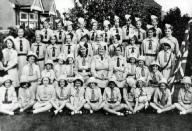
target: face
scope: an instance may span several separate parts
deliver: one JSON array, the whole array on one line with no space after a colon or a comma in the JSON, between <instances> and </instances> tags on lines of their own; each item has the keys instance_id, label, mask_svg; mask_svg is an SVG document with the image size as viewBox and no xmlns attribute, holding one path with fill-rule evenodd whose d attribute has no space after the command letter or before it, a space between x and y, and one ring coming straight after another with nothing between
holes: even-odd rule
<instances>
[{"instance_id":1,"label":"face","mask_svg":"<svg viewBox=\"0 0 192 131\"><path fill-rule=\"evenodd\" d=\"M45 77L43 79L43 85L47 86L49 83L49 78Z\"/></svg>"},{"instance_id":2,"label":"face","mask_svg":"<svg viewBox=\"0 0 192 131\"><path fill-rule=\"evenodd\" d=\"M121 52L121 48L119 47L118 46L115 50L116 55L119 56Z\"/></svg>"},{"instance_id":3,"label":"face","mask_svg":"<svg viewBox=\"0 0 192 131\"><path fill-rule=\"evenodd\" d=\"M136 62L135 58L130 58L130 63L135 63Z\"/></svg>"},{"instance_id":4,"label":"face","mask_svg":"<svg viewBox=\"0 0 192 131\"><path fill-rule=\"evenodd\" d=\"M164 49L166 52L169 48L169 46L165 45L164 44Z\"/></svg>"},{"instance_id":5,"label":"face","mask_svg":"<svg viewBox=\"0 0 192 131\"><path fill-rule=\"evenodd\" d=\"M104 55L105 52L104 47L100 47L98 50L100 55Z\"/></svg>"},{"instance_id":6,"label":"face","mask_svg":"<svg viewBox=\"0 0 192 131\"><path fill-rule=\"evenodd\" d=\"M47 21L46 20L43 24L44 28L47 29L49 25Z\"/></svg>"},{"instance_id":7,"label":"face","mask_svg":"<svg viewBox=\"0 0 192 131\"><path fill-rule=\"evenodd\" d=\"M132 45L135 44L135 38L131 38L130 41L130 42Z\"/></svg>"},{"instance_id":8,"label":"face","mask_svg":"<svg viewBox=\"0 0 192 131\"><path fill-rule=\"evenodd\" d=\"M108 26L104 26L104 30L107 31L109 30L109 27Z\"/></svg>"},{"instance_id":9,"label":"face","mask_svg":"<svg viewBox=\"0 0 192 131\"><path fill-rule=\"evenodd\" d=\"M110 82L109 85L110 88L114 88L116 86L114 82Z\"/></svg>"},{"instance_id":10,"label":"face","mask_svg":"<svg viewBox=\"0 0 192 131\"><path fill-rule=\"evenodd\" d=\"M68 58L69 65L70 64L74 63L73 62L73 58Z\"/></svg>"},{"instance_id":11,"label":"face","mask_svg":"<svg viewBox=\"0 0 192 131\"><path fill-rule=\"evenodd\" d=\"M86 37L85 37L80 41L85 42L87 42L88 41Z\"/></svg>"},{"instance_id":12,"label":"face","mask_svg":"<svg viewBox=\"0 0 192 131\"><path fill-rule=\"evenodd\" d=\"M69 35L66 36L66 41L67 43L71 43L71 36Z\"/></svg>"},{"instance_id":13,"label":"face","mask_svg":"<svg viewBox=\"0 0 192 131\"><path fill-rule=\"evenodd\" d=\"M71 32L73 30L72 25L68 25L67 28L68 31Z\"/></svg>"},{"instance_id":14,"label":"face","mask_svg":"<svg viewBox=\"0 0 192 131\"><path fill-rule=\"evenodd\" d=\"M117 37L116 36L112 37L114 38L114 43L118 43Z\"/></svg>"},{"instance_id":15,"label":"face","mask_svg":"<svg viewBox=\"0 0 192 131\"><path fill-rule=\"evenodd\" d=\"M172 34L172 30L170 29L165 29L165 35L167 36L171 36Z\"/></svg>"},{"instance_id":16,"label":"face","mask_svg":"<svg viewBox=\"0 0 192 131\"><path fill-rule=\"evenodd\" d=\"M24 30L23 29L19 29L18 31L18 35L21 39L22 38L24 34Z\"/></svg>"},{"instance_id":17,"label":"face","mask_svg":"<svg viewBox=\"0 0 192 131\"><path fill-rule=\"evenodd\" d=\"M156 19L153 19L155 20L151 20L153 21L151 22L153 26L157 26L158 23Z\"/></svg>"},{"instance_id":18,"label":"face","mask_svg":"<svg viewBox=\"0 0 192 131\"><path fill-rule=\"evenodd\" d=\"M119 27L119 20L116 20L115 23L115 27Z\"/></svg>"},{"instance_id":19,"label":"face","mask_svg":"<svg viewBox=\"0 0 192 131\"><path fill-rule=\"evenodd\" d=\"M153 65L152 70L153 68L154 73L155 72L158 70L158 66L157 65Z\"/></svg>"},{"instance_id":20,"label":"face","mask_svg":"<svg viewBox=\"0 0 192 131\"><path fill-rule=\"evenodd\" d=\"M63 59L59 59L58 62L61 66L63 63Z\"/></svg>"},{"instance_id":21,"label":"face","mask_svg":"<svg viewBox=\"0 0 192 131\"><path fill-rule=\"evenodd\" d=\"M97 30L97 23L93 23L92 29L95 30Z\"/></svg>"},{"instance_id":22,"label":"face","mask_svg":"<svg viewBox=\"0 0 192 131\"><path fill-rule=\"evenodd\" d=\"M102 41L102 36L101 35L97 35L97 40L98 42Z\"/></svg>"},{"instance_id":23,"label":"face","mask_svg":"<svg viewBox=\"0 0 192 131\"><path fill-rule=\"evenodd\" d=\"M83 29L85 25L85 23L79 23L79 28Z\"/></svg>"},{"instance_id":24,"label":"face","mask_svg":"<svg viewBox=\"0 0 192 131\"><path fill-rule=\"evenodd\" d=\"M160 89L165 89L166 88L166 84L165 83L161 83L160 85Z\"/></svg>"},{"instance_id":25,"label":"face","mask_svg":"<svg viewBox=\"0 0 192 131\"><path fill-rule=\"evenodd\" d=\"M60 86L63 87L65 86L65 80L60 80Z\"/></svg>"},{"instance_id":26,"label":"face","mask_svg":"<svg viewBox=\"0 0 192 131\"><path fill-rule=\"evenodd\" d=\"M186 91L187 90L190 88L190 85L186 83L183 83L183 85Z\"/></svg>"},{"instance_id":27,"label":"face","mask_svg":"<svg viewBox=\"0 0 192 131\"><path fill-rule=\"evenodd\" d=\"M90 88L93 88L97 85L95 83L91 83L89 84Z\"/></svg>"},{"instance_id":28,"label":"face","mask_svg":"<svg viewBox=\"0 0 192 131\"><path fill-rule=\"evenodd\" d=\"M56 42L56 37L54 36L52 37L51 38L51 44L55 44Z\"/></svg>"},{"instance_id":29,"label":"face","mask_svg":"<svg viewBox=\"0 0 192 131\"><path fill-rule=\"evenodd\" d=\"M39 43L41 42L41 36L40 35L36 35L36 42Z\"/></svg>"},{"instance_id":30,"label":"face","mask_svg":"<svg viewBox=\"0 0 192 131\"><path fill-rule=\"evenodd\" d=\"M77 80L75 82L75 86L78 87L82 86L81 85L81 81Z\"/></svg>"},{"instance_id":31,"label":"face","mask_svg":"<svg viewBox=\"0 0 192 131\"><path fill-rule=\"evenodd\" d=\"M81 52L84 56L86 53L86 49L87 51L86 47L82 46L80 49Z\"/></svg>"},{"instance_id":32,"label":"face","mask_svg":"<svg viewBox=\"0 0 192 131\"><path fill-rule=\"evenodd\" d=\"M131 20L129 18L127 21L126 19L126 24L129 25L131 24Z\"/></svg>"},{"instance_id":33,"label":"face","mask_svg":"<svg viewBox=\"0 0 192 131\"><path fill-rule=\"evenodd\" d=\"M7 48L9 49L13 48L13 44L11 40L7 40Z\"/></svg>"},{"instance_id":34,"label":"face","mask_svg":"<svg viewBox=\"0 0 192 131\"><path fill-rule=\"evenodd\" d=\"M153 36L153 31L151 30L148 31L148 35L151 39Z\"/></svg>"},{"instance_id":35,"label":"face","mask_svg":"<svg viewBox=\"0 0 192 131\"><path fill-rule=\"evenodd\" d=\"M34 56L30 56L28 59L29 64L31 64L35 63L35 57Z\"/></svg>"},{"instance_id":36,"label":"face","mask_svg":"<svg viewBox=\"0 0 192 131\"><path fill-rule=\"evenodd\" d=\"M6 82L5 80L5 87L7 88L11 86L11 80L7 80Z\"/></svg>"},{"instance_id":37,"label":"face","mask_svg":"<svg viewBox=\"0 0 192 131\"><path fill-rule=\"evenodd\" d=\"M58 30L61 30L62 29L62 25L63 24L59 23L57 25Z\"/></svg>"},{"instance_id":38,"label":"face","mask_svg":"<svg viewBox=\"0 0 192 131\"><path fill-rule=\"evenodd\" d=\"M138 81L138 87L141 88L142 88L144 84L143 81Z\"/></svg>"},{"instance_id":39,"label":"face","mask_svg":"<svg viewBox=\"0 0 192 131\"><path fill-rule=\"evenodd\" d=\"M141 67L144 65L144 61L142 61L140 60L138 64L139 64L140 68Z\"/></svg>"},{"instance_id":40,"label":"face","mask_svg":"<svg viewBox=\"0 0 192 131\"><path fill-rule=\"evenodd\" d=\"M46 67L47 70L50 70L51 68L51 64L47 64Z\"/></svg>"},{"instance_id":41,"label":"face","mask_svg":"<svg viewBox=\"0 0 192 131\"><path fill-rule=\"evenodd\" d=\"M139 29L140 29L142 24L141 25L141 21L137 21L136 23L136 27Z\"/></svg>"}]
</instances>

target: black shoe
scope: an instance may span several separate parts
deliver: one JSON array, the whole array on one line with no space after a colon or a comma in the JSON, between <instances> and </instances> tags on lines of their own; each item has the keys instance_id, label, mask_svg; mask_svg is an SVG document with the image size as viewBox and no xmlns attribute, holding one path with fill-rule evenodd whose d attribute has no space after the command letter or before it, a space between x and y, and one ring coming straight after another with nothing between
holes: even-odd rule
<instances>
[{"instance_id":1,"label":"black shoe","mask_svg":"<svg viewBox=\"0 0 192 131\"><path fill-rule=\"evenodd\" d=\"M14 115L20 115L20 112L18 111L14 111Z\"/></svg>"},{"instance_id":2,"label":"black shoe","mask_svg":"<svg viewBox=\"0 0 192 131\"><path fill-rule=\"evenodd\" d=\"M29 114L33 114L33 110L27 110L26 113Z\"/></svg>"}]
</instances>

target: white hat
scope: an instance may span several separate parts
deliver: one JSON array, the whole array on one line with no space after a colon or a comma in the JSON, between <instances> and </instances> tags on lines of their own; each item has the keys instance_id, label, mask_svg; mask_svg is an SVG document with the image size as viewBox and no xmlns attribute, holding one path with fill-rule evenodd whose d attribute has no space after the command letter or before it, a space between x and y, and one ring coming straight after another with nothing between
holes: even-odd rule
<instances>
[{"instance_id":1,"label":"white hat","mask_svg":"<svg viewBox=\"0 0 192 131\"><path fill-rule=\"evenodd\" d=\"M148 24L147 23L147 27L146 25L147 29L153 28L153 26Z\"/></svg>"},{"instance_id":2,"label":"white hat","mask_svg":"<svg viewBox=\"0 0 192 131\"><path fill-rule=\"evenodd\" d=\"M69 58L73 58L74 60L74 58L73 54L68 54L66 58L66 60Z\"/></svg>"},{"instance_id":3,"label":"white hat","mask_svg":"<svg viewBox=\"0 0 192 131\"><path fill-rule=\"evenodd\" d=\"M58 57L57 59L63 59L61 60L65 61L65 56L62 52Z\"/></svg>"},{"instance_id":4,"label":"white hat","mask_svg":"<svg viewBox=\"0 0 192 131\"><path fill-rule=\"evenodd\" d=\"M87 85L91 84L89 83L94 83L98 84L97 79L96 81L95 77L90 77L87 82Z\"/></svg>"},{"instance_id":5,"label":"white hat","mask_svg":"<svg viewBox=\"0 0 192 131\"><path fill-rule=\"evenodd\" d=\"M96 34L98 35L96 36L102 36L104 32L105 31L97 30Z\"/></svg>"},{"instance_id":6,"label":"white hat","mask_svg":"<svg viewBox=\"0 0 192 131\"><path fill-rule=\"evenodd\" d=\"M162 78L159 82L159 84L163 83L167 85L167 79L166 78Z\"/></svg>"},{"instance_id":7,"label":"white hat","mask_svg":"<svg viewBox=\"0 0 192 131\"><path fill-rule=\"evenodd\" d=\"M14 81L13 80L10 75L5 75L3 78L3 83L4 83L8 80Z\"/></svg>"},{"instance_id":8,"label":"white hat","mask_svg":"<svg viewBox=\"0 0 192 131\"><path fill-rule=\"evenodd\" d=\"M130 87L136 87L136 80L132 77L130 77L126 79L127 83Z\"/></svg>"},{"instance_id":9,"label":"white hat","mask_svg":"<svg viewBox=\"0 0 192 131\"><path fill-rule=\"evenodd\" d=\"M61 23L61 19L57 19L54 21L58 24L60 21Z\"/></svg>"},{"instance_id":10,"label":"white hat","mask_svg":"<svg viewBox=\"0 0 192 131\"><path fill-rule=\"evenodd\" d=\"M114 17L114 21L119 21L119 18L116 14Z\"/></svg>"},{"instance_id":11,"label":"white hat","mask_svg":"<svg viewBox=\"0 0 192 131\"><path fill-rule=\"evenodd\" d=\"M113 76L109 79L108 84L111 82L114 82L116 85L117 87L117 78L114 76Z\"/></svg>"},{"instance_id":12,"label":"white hat","mask_svg":"<svg viewBox=\"0 0 192 131\"><path fill-rule=\"evenodd\" d=\"M84 18L80 17L79 16L78 21L81 25L82 24L86 22L85 21Z\"/></svg>"},{"instance_id":13,"label":"white hat","mask_svg":"<svg viewBox=\"0 0 192 131\"><path fill-rule=\"evenodd\" d=\"M126 14L125 17L126 20L130 19L131 15Z\"/></svg>"},{"instance_id":14,"label":"white hat","mask_svg":"<svg viewBox=\"0 0 192 131\"><path fill-rule=\"evenodd\" d=\"M76 80L80 80L83 84L84 82L84 80L82 76L80 75L76 75L74 79L74 83Z\"/></svg>"},{"instance_id":15,"label":"white hat","mask_svg":"<svg viewBox=\"0 0 192 131\"><path fill-rule=\"evenodd\" d=\"M98 23L95 19L92 18L91 23L91 24Z\"/></svg>"},{"instance_id":16,"label":"white hat","mask_svg":"<svg viewBox=\"0 0 192 131\"><path fill-rule=\"evenodd\" d=\"M135 20L136 22L141 20L141 18L135 17Z\"/></svg>"},{"instance_id":17,"label":"white hat","mask_svg":"<svg viewBox=\"0 0 192 131\"><path fill-rule=\"evenodd\" d=\"M128 59L133 58L137 60L137 55L134 53L130 54L130 56L128 58Z\"/></svg>"},{"instance_id":18,"label":"white hat","mask_svg":"<svg viewBox=\"0 0 192 131\"><path fill-rule=\"evenodd\" d=\"M107 20L105 20L103 23L104 26L107 26L111 23Z\"/></svg>"},{"instance_id":19,"label":"white hat","mask_svg":"<svg viewBox=\"0 0 192 131\"><path fill-rule=\"evenodd\" d=\"M74 24L70 21L67 21L66 24L68 26Z\"/></svg>"},{"instance_id":20,"label":"white hat","mask_svg":"<svg viewBox=\"0 0 192 131\"><path fill-rule=\"evenodd\" d=\"M5 43L9 38L12 42L13 41L14 46L16 42L15 41L14 37L13 36L9 36L5 38L4 41Z\"/></svg>"},{"instance_id":21,"label":"white hat","mask_svg":"<svg viewBox=\"0 0 192 131\"><path fill-rule=\"evenodd\" d=\"M137 60L140 61L144 61L145 63L145 56L139 56Z\"/></svg>"},{"instance_id":22,"label":"white hat","mask_svg":"<svg viewBox=\"0 0 192 131\"><path fill-rule=\"evenodd\" d=\"M66 79L66 75L60 75L58 79L58 81L63 80L67 81L66 80L67 78Z\"/></svg>"},{"instance_id":23,"label":"white hat","mask_svg":"<svg viewBox=\"0 0 192 131\"><path fill-rule=\"evenodd\" d=\"M157 16L153 15L151 15L151 20L158 19Z\"/></svg>"},{"instance_id":24,"label":"white hat","mask_svg":"<svg viewBox=\"0 0 192 131\"><path fill-rule=\"evenodd\" d=\"M191 79L190 77L185 76L181 81L181 83L190 84L191 85L192 84Z\"/></svg>"},{"instance_id":25,"label":"white hat","mask_svg":"<svg viewBox=\"0 0 192 131\"><path fill-rule=\"evenodd\" d=\"M35 53L31 51L27 54L27 59L32 56L36 58L34 59L37 59L37 57L36 53Z\"/></svg>"},{"instance_id":26,"label":"white hat","mask_svg":"<svg viewBox=\"0 0 192 131\"><path fill-rule=\"evenodd\" d=\"M145 77L141 77L137 79L137 83L139 81L141 81L145 83L146 83L146 81Z\"/></svg>"},{"instance_id":27,"label":"white hat","mask_svg":"<svg viewBox=\"0 0 192 131\"><path fill-rule=\"evenodd\" d=\"M51 64L53 67L53 60L49 59L48 59L45 64L46 67L47 64Z\"/></svg>"},{"instance_id":28,"label":"white hat","mask_svg":"<svg viewBox=\"0 0 192 131\"><path fill-rule=\"evenodd\" d=\"M160 65L158 61L153 61L151 64L151 66L156 65L160 67Z\"/></svg>"},{"instance_id":29,"label":"white hat","mask_svg":"<svg viewBox=\"0 0 192 131\"><path fill-rule=\"evenodd\" d=\"M28 76L22 75L20 78L20 83L29 83L29 81L27 77Z\"/></svg>"}]
</instances>

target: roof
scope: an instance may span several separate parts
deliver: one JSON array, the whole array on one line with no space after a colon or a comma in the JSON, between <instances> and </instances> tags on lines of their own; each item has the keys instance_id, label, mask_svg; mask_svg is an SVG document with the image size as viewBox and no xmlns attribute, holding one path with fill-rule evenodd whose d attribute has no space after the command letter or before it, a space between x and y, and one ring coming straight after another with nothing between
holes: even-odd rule
<instances>
[{"instance_id":1,"label":"roof","mask_svg":"<svg viewBox=\"0 0 192 131\"><path fill-rule=\"evenodd\" d=\"M154 0L144 0L144 5L148 6L152 6L160 8L163 7Z\"/></svg>"},{"instance_id":2,"label":"roof","mask_svg":"<svg viewBox=\"0 0 192 131\"><path fill-rule=\"evenodd\" d=\"M51 5L52 6L54 0L42 0L43 8L44 6L44 11L48 11L48 13L51 9Z\"/></svg>"},{"instance_id":3,"label":"roof","mask_svg":"<svg viewBox=\"0 0 192 131\"><path fill-rule=\"evenodd\" d=\"M31 6L34 2L34 0L8 0L11 2L17 5L27 6Z\"/></svg>"}]
</instances>

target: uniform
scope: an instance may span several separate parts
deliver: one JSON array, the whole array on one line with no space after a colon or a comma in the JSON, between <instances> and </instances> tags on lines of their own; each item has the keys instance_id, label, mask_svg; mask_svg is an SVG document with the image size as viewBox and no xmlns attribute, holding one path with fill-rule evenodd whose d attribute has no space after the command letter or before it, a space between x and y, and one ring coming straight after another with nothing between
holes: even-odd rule
<instances>
[{"instance_id":1,"label":"uniform","mask_svg":"<svg viewBox=\"0 0 192 131\"><path fill-rule=\"evenodd\" d=\"M43 39L42 41L47 47L50 43L49 42L51 37L53 33L53 30L49 29L50 28L46 29L45 28L41 30L41 34L43 35Z\"/></svg>"},{"instance_id":2,"label":"uniform","mask_svg":"<svg viewBox=\"0 0 192 131\"><path fill-rule=\"evenodd\" d=\"M138 43L136 43L139 48L140 48L141 45L143 40L146 39L146 31L145 30L141 28L139 29L135 28L134 32L136 32L134 34L137 38L138 39Z\"/></svg>"},{"instance_id":3,"label":"uniform","mask_svg":"<svg viewBox=\"0 0 192 131\"><path fill-rule=\"evenodd\" d=\"M136 71L137 67L136 64L132 63L127 63L127 73L129 78L129 76L132 77L134 80L136 77Z\"/></svg>"},{"instance_id":4,"label":"uniform","mask_svg":"<svg viewBox=\"0 0 192 131\"><path fill-rule=\"evenodd\" d=\"M36 62L40 69L40 71L43 71L44 70L45 62L46 47L43 43L38 43L40 44L34 43L33 43L31 47L31 51L35 52L37 56L37 61Z\"/></svg>"},{"instance_id":5,"label":"uniform","mask_svg":"<svg viewBox=\"0 0 192 131\"><path fill-rule=\"evenodd\" d=\"M57 58L60 54L61 50L60 52L60 47L59 46L55 44L53 46L52 44L48 46L46 51L45 60L47 61L49 59L53 60L54 64L57 62Z\"/></svg>"},{"instance_id":6,"label":"uniform","mask_svg":"<svg viewBox=\"0 0 192 131\"><path fill-rule=\"evenodd\" d=\"M113 72L117 79L117 85L119 88L123 88L125 84L126 81L125 80L128 72L127 67L127 63L124 57L122 56L115 56L112 58L113 66Z\"/></svg>"},{"instance_id":7,"label":"uniform","mask_svg":"<svg viewBox=\"0 0 192 131\"><path fill-rule=\"evenodd\" d=\"M3 48L2 54L3 52L4 61L4 65L8 66L5 68L8 68L8 71L7 71L9 75L10 75L13 80L13 86L15 87L19 87L19 77L17 68L18 60L18 55L16 51L17 50L11 49L5 48L4 50ZM26 58L25 59L26 61Z\"/></svg>"},{"instance_id":8,"label":"uniform","mask_svg":"<svg viewBox=\"0 0 192 131\"><path fill-rule=\"evenodd\" d=\"M66 32L65 36L69 35L70 33L72 37L72 40L71 40L73 44L75 44L76 46L77 42L77 37L75 31L69 31L71 32L67 31Z\"/></svg>"},{"instance_id":9,"label":"uniform","mask_svg":"<svg viewBox=\"0 0 192 131\"><path fill-rule=\"evenodd\" d=\"M140 54L139 47L135 45L128 45L125 49L125 57L127 61L129 57L129 56L134 53L134 55L135 53L138 58Z\"/></svg>"},{"instance_id":10,"label":"uniform","mask_svg":"<svg viewBox=\"0 0 192 131\"><path fill-rule=\"evenodd\" d=\"M87 47L88 53L86 54L92 57L93 57L93 49L91 44L90 43L86 43L88 44L88 49ZM80 47L81 45L79 44L81 43L77 44L77 53L78 51L77 55L80 51ZM83 46L84 46L84 45L83 44Z\"/></svg>"},{"instance_id":11,"label":"uniform","mask_svg":"<svg viewBox=\"0 0 192 131\"><path fill-rule=\"evenodd\" d=\"M143 77L145 78L145 81L147 81L147 83L150 77L150 73L149 70L147 66L139 67L139 65L136 69L136 79L140 79L138 78ZM142 70L143 70L143 71L142 72Z\"/></svg>"},{"instance_id":12,"label":"uniform","mask_svg":"<svg viewBox=\"0 0 192 131\"><path fill-rule=\"evenodd\" d=\"M92 44L93 52L93 56L98 55L98 49L100 45L103 46L104 46L104 48L107 55L108 53L108 48L107 43L103 42L93 42Z\"/></svg>"},{"instance_id":13,"label":"uniform","mask_svg":"<svg viewBox=\"0 0 192 131\"><path fill-rule=\"evenodd\" d=\"M107 43L108 47L111 43L111 33L108 29L107 33L106 31L104 31L103 36L103 42Z\"/></svg>"},{"instance_id":14,"label":"uniform","mask_svg":"<svg viewBox=\"0 0 192 131\"><path fill-rule=\"evenodd\" d=\"M140 88L136 88L135 91L134 95L135 99L138 99L138 103L139 105L143 103L143 104L147 104L148 102L148 100L149 102L151 98L151 94L150 91L148 87L144 87Z\"/></svg>"},{"instance_id":15,"label":"uniform","mask_svg":"<svg viewBox=\"0 0 192 131\"><path fill-rule=\"evenodd\" d=\"M65 43L67 44L63 45L61 52L66 56L69 54L73 54L73 57L76 58L77 54L77 45L73 43L68 44L70 43Z\"/></svg>"},{"instance_id":16,"label":"uniform","mask_svg":"<svg viewBox=\"0 0 192 131\"><path fill-rule=\"evenodd\" d=\"M55 79L55 73L53 69L47 70L48 69L44 69L41 73L41 75L42 77L47 76L51 79L51 81L52 83Z\"/></svg>"},{"instance_id":17,"label":"uniform","mask_svg":"<svg viewBox=\"0 0 192 131\"><path fill-rule=\"evenodd\" d=\"M30 50L30 45L28 40L24 38L20 38L18 37L14 40L16 41L15 44L15 48L17 52L18 56L18 72L19 76L21 76L22 70L24 66L25 65L27 64L26 57L26 56Z\"/></svg>"},{"instance_id":18,"label":"uniform","mask_svg":"<svg viewBox=\"0 0 192 131\"><path fill-rule=\"evenodd\" d=\"M81 38L82 38L83 34L88 34L89 36L89 31L86 29L77 29L76 31L77 43L79 43Z\"/></svg>"},{"instance_id":19,"label":"uniform","mask_svg":"<svg viewBox=\"0 0 192 131\"><path fill-rule=\"evenodd\" d=\"M135 93L134 95L135 91L135 88L131 88L130 92L129 93L127 88L123 88L123 97L125 101L126 103L126 101L130 103L129 104L133 107L135 104L135 95L134 97Z\"/></svg>"},{"instance_id":20,"label":"uniform","mask_svg":"<svg viewBox=\"0 0 192 131\"><path fill-rule=\"evenodd\" d=\"M156 40L160 40L162 36L162 30L160 28L156 27L154 27L155 29L155 34L157 34L153 36L156 38L158 39Z\"/></svg>"},{"instance_id":21,"label":"uniform","mask_svg":"<svg viewBox=\"0 0 192 131\"><path fill-rule=\"evenodd\" d=\"M56 92L56 100L57 98L56 102L58 106L62 105L63 103L64 102L69 101L71 94L71 88L69 86L61 88L62 87L56 86L55 90Z\"/></svg>"},{"instance_id":22,"label":"uniform","mask_svg":"<svg viewBox=\"0 0 192 131\"><path fill-rule=\"evenodd\" d=\"M112 63L111 65L112 61L110 57L105 55L104 57L103 55L103 59L102 61L101 56L97 55L95 57L94 55L91 65L91 72L93 76L97 79L98 85L99 87L104 88L106 87L108 82L108 78L112 76L113 71L113 67ZM99 77L100 79L96 78ZM104 78L106 79L101 79L103 78Z\"/></svg>"},{"instance_id":23,"label":"uniform","mask_svg":"<svg viewBox=\"0 0 192 131\"><path fill-rule=\"evenodd\" d=\"M73 81L77 73L77 71L75 65L76 64L72 64L70 65L69 63L67 66L66 64L64 68L67 76L67 79L70 85L73 86L72 80Z\"/></svg>"},{"instance_id":24,"label":"uniform","mask_svg":"<svg viewBox=\"0 0 192 131\"><path fill-rule=\"evenodd\" d=\"M57 30L53 33L56 34L57 38L57 43L56 44L61 48L65 42L65 39L66 35L65 37L66 34L64 30L62 28L61 30Z\"/></svg>"},{"instance_id":25,"label":"uniform","mask_svg":"<svg viewBox=\"0 0 192 131\"><path fill-rule=\"evenodd\" d=\"M179 104L182 103L185 105L192 105L192 87L191 87L187 90L183 88L180 89L178 95L178 102Z\"/></svg>"},{"instance_id":26,"label":"uniform","mask_svg":"<svg viewBox=\"0 0 192 131\"><path fill-rule=\"evenodd\" d=\"M64 75L67 76L66 69L65 70L65 65L60 65L58 62L54 67L55 76L56 80L58 79L60 75Z\"/></svg>"},{"instance_id":27,"label":"uniform","mask_svg":"<svg viewBox=\"0 0 192 131\"><path fill-rule=\"evenodd\" d=\"M91 44L92 44L92 43L97 41L97 36L96 38L97 34L97 30L93 31L95 30L91 30L89 33L89 36Z\"/></svg>"},{"instance_id":28,"label":"uniform","mask_svg":"<svg viewBox=\"0 0 192 131\"><path fill-rule=\"evenodd\" d=\"M146 60L146 62L145 60L147 66L148 66L155 60L156 60L157 55L159 51L159 41L158 43L157 39L153 38L145 38L147 39L143 40L141 47L141 55L145 56Z\"/></svg>"},{"instance_id":29,"label":"uniform","mask_svg":"<svg viewBox=\"0 0 192 131\"><path fill-rule=\"evenodd\" d=\"M130 39L130 35L134 35L135 33L135 27L134 26L130 24L129 26L126 25L122 27L122 32L123 30L122 34L123 32L123 40L129 40ZM127 30L128 28L128 32Z\"/></svg>"},{"instance_id":30,"label":"uniform","mask_svg":"<svg viewBox=\"0 0 192 131\"><path fill-rule=\"evenodd\" d=\"M110 45L108 51L109 49L109 56L112 57L116 55L115 50L115 49L119 44L112 44ZM121 55L124 56L125 52L125 50L123 46L121 45L120 45L121 51Z\"/></svg>"},{"instance_id":31,"label":"uniform","mask_svg":"<svg viewBox=\"0 0 192 131\"><path fill-rule=\"evenodd\" d=\"M110 29L111 35L111 37L115 36L117 34L121 35L120 36L120 43L122 43L123 37L123 32L122 28L119 27L115 28L117 27L113 27Z\"/></svg>"},{"instance_id":32,"label":"uniform","mask_svg":"<svg viewBox=\"0 0 192 131\"><path fill-rule=\"evenodd\" d=\"M101 89L100 88L96 86L96 87L93 88L87 87L85 93L85 99L91 103L94 104L100 104L98 103L102 102L102 98Z\"/></svg>"}]
</instances>

